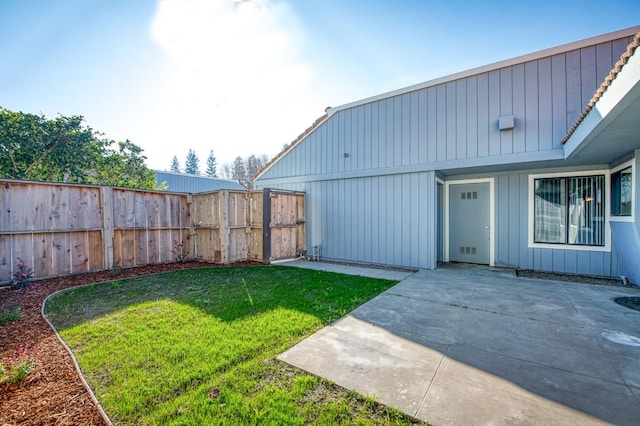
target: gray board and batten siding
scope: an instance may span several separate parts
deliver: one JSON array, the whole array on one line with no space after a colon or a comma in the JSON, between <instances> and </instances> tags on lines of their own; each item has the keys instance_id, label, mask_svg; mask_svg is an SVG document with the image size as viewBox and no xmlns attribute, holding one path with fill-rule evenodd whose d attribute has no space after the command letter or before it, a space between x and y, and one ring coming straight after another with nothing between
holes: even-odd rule
<instances>
[{"instance_id":1,"label":"gray board and batten siding","mask_svg":"<svg viewBox=\"0 0 640 426\"><path fill-rule=\"evenodd\" d=\"M435 268L442 248L438 243L442 225L438 220L437 178L450 182L456 179L493 178L495 187L494 265L564 272L617 276L618 266L616 251L577 251L564 249L534 248L528 246L528 174L544 173L547 168L603 169L610 165L590 165L565 160L561 141L640 28L635 27L474 69L327 110L329 116L257 177L256 188L269 187L306 192L307 196L307 251L318 245L322 258L421 268ZM513 117L514 129L499 130L499 117Z\"/></svg>"},{"instance_id":2,"label":"gray board and batten siding","mask_svg":"<svg viewBox=\"0 0 640 426\"><path fill-rule=\"evenodd\" d=\"M339 260L406 267L435 268L436 248L436 218L433 214L436 185L434 171L418 173L281 184L278 189L297 191L304 187L306 207L307 227L306 231L307 253L314 253L313 247L318 246L321 258L331 260Z\"/></svg>"}]
</instances>

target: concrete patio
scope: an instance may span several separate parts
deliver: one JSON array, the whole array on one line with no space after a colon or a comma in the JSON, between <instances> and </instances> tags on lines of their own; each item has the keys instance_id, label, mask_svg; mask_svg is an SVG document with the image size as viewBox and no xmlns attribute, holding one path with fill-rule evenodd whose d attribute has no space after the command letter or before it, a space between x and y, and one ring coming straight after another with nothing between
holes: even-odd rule
<instances>
[{"instance_id":1,"label":"concrete patio","mask_svg":"<svg viewBox=\"0 0 640 426\"><path fill-rule=\"evenodd\" d=\"M508 269L446 266L434 271L405 272L389 271L405 275L391 279L404 279L397 285L280 355L281 360L365 395L373 396L380 402L435 425L602 424L636 425L640 423L640 312L620 306L612 300L619 296L640 296L640 289L518 278ZM332 265L331 270L367 276L367 269ZM323 268L328 264L294 261L295 266ZM370 270L371 276L380 276L380 270Z\"/></svg>"}]
</instances>

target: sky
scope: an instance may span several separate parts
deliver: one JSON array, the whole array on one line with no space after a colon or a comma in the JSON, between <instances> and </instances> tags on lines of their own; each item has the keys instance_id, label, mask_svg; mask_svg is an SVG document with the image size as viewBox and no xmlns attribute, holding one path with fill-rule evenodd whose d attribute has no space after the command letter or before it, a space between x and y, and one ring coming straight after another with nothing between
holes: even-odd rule
<instances>
[{"instance_id":1,"label":"sky","mask_svg":"<svg viewBox=\"0 0 640 426\"><path fill-rule=\"evenodd\" d=\"M143 148L150 169L168 170L175 155L182 166L189 148L196 151L202 169L211 149L220 164L233 161L236 156L263 155L272 157L307 128L330 106L334 107L479 66L640 24L640 1L556 1L299 0L0 0L0 106L10 110L55 116L83 115L86 125L116 141L128 139Z\"/></svg>"}]
</instances>

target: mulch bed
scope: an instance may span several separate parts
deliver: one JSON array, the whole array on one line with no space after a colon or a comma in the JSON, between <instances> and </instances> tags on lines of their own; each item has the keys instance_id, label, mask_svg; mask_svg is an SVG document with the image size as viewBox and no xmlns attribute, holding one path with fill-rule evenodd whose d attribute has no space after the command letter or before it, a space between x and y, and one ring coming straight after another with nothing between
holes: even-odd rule
<instances>
[{"instance_id":1,"label":"mulch bed","mask_svg":"<svg viewBox=\"0 0 640 426\"><path fill-rule=\"evenodd\" d=\"M21 306L20 319L0 325L0 359L4 361L11 357L15 357L20 346L29 345L35 352L36 362L35 367L25 380L14 384L0 384L0 425L104 425L105 423L91 397L83 385L74 367L71 357L55 336L54 332L41 316L42 303L47 296L59 290L84 284L108 281L182 269L198 267L215 267L220 265L192 261L192 262L151 265L112 271L104 271L43 280L33 281L30 286L21 290L13 290L7 287L0 287L0 309ZM255 265L260 264L256 262L240 262L233 266Z\"/></svg>"},{"instance_id":2,"label":"mulch bed","mask_svg":"<svg viewBox=\"0 0 640 426\"><path fill-rule=\"evenodd\" d=\"M574 274L558 273L532 270L522 269L516 269L516 276L519 277L534 278L547 280L551 280L573 282L596 285L633 288L639 288L636 285L618 278L602 277L590 276Z\"/></svg>"},{"instance_id":3,"label":"mulch bed","mask_svg":"<svg viewBox=\"0 0 640 426\"><path fill-rule=\"evenodd\" d=\"M639 311L640 311L640 297L619 297L613 300L615 301L615 302L622 306Z\"/></svg>"}]
</instances>

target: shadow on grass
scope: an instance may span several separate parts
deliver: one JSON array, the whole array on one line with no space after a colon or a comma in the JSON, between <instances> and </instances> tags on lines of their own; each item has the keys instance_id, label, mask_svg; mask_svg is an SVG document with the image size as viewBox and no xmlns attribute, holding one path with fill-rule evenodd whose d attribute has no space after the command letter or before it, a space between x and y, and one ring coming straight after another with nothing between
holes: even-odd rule
<instances>
[{"instance_id":1,"label":"shadow on grass","mask_svg":"<svg viewBox=\"0 0 640 426\"><path fill-rule=\"evenodd\" d=\"M195 307L223 321L230 321L278 308L292 309L312 315L327 323L344 315L359 305L395 284L395 282L333 273L277 266L256 267L202 268L177 271L155 275L89 285L63 292L49 299L46 306L46 315L57 328L62 330L140 303L163 299L168 299Z\"/></svg>"}]
</instances>

